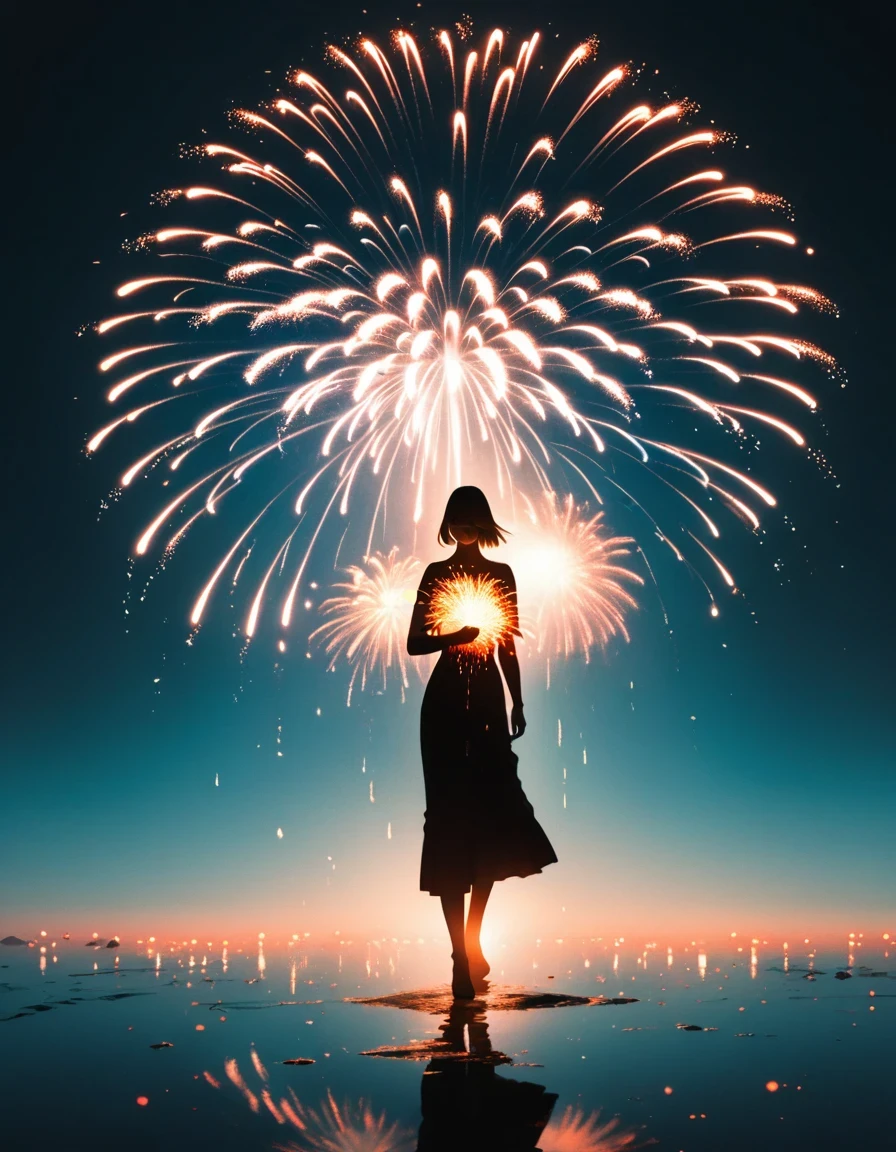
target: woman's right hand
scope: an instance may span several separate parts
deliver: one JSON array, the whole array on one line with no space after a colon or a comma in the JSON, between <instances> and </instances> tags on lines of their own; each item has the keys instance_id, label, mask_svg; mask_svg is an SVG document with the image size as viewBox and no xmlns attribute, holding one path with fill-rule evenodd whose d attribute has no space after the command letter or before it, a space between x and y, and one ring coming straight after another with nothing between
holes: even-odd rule
<instances>
[{"instance_id":1,"label":"woman's right hand","mask_svg":"<svg viewBox=\"0 0 896 1152\"><path fill-rule=\"evenodd\" d=\"M467 626L454 633L449 637L451 646L456 646L465 645L475 641L479 634L480 628L473 626Z\"/></svg>"}]
</instances>

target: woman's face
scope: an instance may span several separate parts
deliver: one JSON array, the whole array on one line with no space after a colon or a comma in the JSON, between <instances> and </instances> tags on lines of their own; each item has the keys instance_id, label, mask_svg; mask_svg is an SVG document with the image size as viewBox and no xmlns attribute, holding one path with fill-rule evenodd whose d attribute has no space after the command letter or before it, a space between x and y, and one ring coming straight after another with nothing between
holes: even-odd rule
<instances>
[{"instance_id":1,"label":"woman's face","mask_svg":"<svg viewBox=\"0 0 896 1152\"><path fill-rule=\"evenodd\" d=\"M455 523L451 522L449 525L449 531L454 540L461 544L468 545L479 541L479 531L477 527L469 524Z\"/></svg>"}]
</instances>

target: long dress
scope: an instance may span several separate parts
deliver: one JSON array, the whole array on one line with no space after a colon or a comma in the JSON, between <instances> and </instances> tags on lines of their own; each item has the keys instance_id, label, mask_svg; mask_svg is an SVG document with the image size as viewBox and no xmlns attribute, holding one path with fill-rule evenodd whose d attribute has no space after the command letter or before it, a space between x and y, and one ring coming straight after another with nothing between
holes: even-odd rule
<instances>
[{"instance_id":1,"label":"long dress","mask_svg":"<svg viewBox=\"0 0 896 1152\"><path fill-rule=\"evenodd\" d=\"M469 890L475 880L502 880L512 876L528 877L558 859L522 788L517 771L518 759L511 746L502 675L493 653L473 659L461 649L447 649L442 652L426 688L421 711L421 746L426 798L420 888L434 895ZM428 597L431 591L424 583L417 596Z\"/></svg>"}]
</instances>

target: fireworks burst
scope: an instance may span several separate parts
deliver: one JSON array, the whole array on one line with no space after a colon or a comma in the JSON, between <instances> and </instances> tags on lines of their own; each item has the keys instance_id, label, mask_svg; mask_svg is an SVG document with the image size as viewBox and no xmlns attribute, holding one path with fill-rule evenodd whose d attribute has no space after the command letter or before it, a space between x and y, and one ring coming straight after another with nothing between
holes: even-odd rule
<instances>
[{"instance_id":1,"label":"fireworks burst","mask_svg":"<svg viewBox=\"0 0 896 1152\"><path fill-rule=\"evenodd\" d=\"M600 1113L596 1111L587 1116L583 1109L568 1106L561 1117L551 1121L539 1138L539 1146L542 1152L631 1152L657 1142L653 1138L639 1142L638 1133L630 1128L621 1128L618 1116L601 1123Z\"/></svg>"},{"instance_id":2,"label":"fireworks burst","mask_svg":"<svg viewBox=\"0 0 896 1152\"><path fill-rule=\"evenodd\" d=\"M317 1110L302 1104L290 1086L277 1102L270 1089L268 1071L253 1048L251 1056L258 1084L250 1088L235 1058L227 1060L225 1066L226 1078L239 1090L254 1114L262 1114L262 1108L266 1109L278 1124L295 1130L297 1140L273 1145L282 1152L409 1152L413 1146L411 1134L397 1123L389 1123L385 1113L376 1114L365 1100L361 1099L357 1104L347 1102L340 1106L329 1091ZM213 1088L220 1089L223 1083L206 1070L203 1077Z\"/></svg>"},{"instance_id":3,"label":"fireworks burst","mask_svg":"<svg viewBox=\"0 0 896 1152\"><path fill-rule=\"evenodd\" d=\"M524 632L533 639L538 654L568 658L580 652L587 661L592 647L605 648L614 635L629 641L625 614L638 605L627 585L643 585L644 579L626 566L634 543L631 538L610 536L603 522L603 511L589 517L587 506L577 506L571 495L561 502L548 495L511 540L507 552L518 578Z\"/></svg>"},{"instance_id":4,"label":"fireworks burst","mask_svg":"<svg viewBox=\"0 0 896 1152\"><path fill-rule=\"evenodd\" d=\"M437 581L431 596L427 624L429 630L438 634L449 634L471 626L479 628L478 637L463 649L478 656L485 656L492 652L496 643L516 631L516 606L509 593L499 581L488 576L463 574Z\"/></svg>"},{"instance_id":5,"label":"fireworks burst","mask_svg":"<svg viewBox=\"0 0 896 1152\"><path fill-rule=\"evenodd\" d=\"M407 671L406 639L410 608L414 601L419 561L412 557L400 559L396 547L387 555L377 553L366 559L364 567L352 566L348 569L349 581L335 584L332 589L341 593L324 601L320 610L328 620L311 634L310 641L320 640L331 659L330 669L342 658L353 667L346 701L350 704L354 684L360 674L360 686L363 691L370 680L378 679L385 691L390 671L395 670L400 678L403 699L408 684Z\"/></svg>"},{"instance_id":6,"label":"fireworks burst","mask_svg":"<svg viewBox=\"0 0 896 1152\"><path fill-rule=\"evenodd\" d=\"M180 486L137 537L135 553L167 556L195 522L234 506L244 518L197 597L190 619L198 627L223 576L239 565L253 585L242 631L251 638L270 599L272 576L283 580L279 623L289 627L313 550L331 516L347 516L356 554L370 555L386 529L405 545L426 507L458 483L481 482L506 502L584 486L598 501L624 493L658 539L697 571L714 605L714 586L736 583L710 545L734 518L757 530L759 507L777 500L747 469L733 467L703 440L733 432L743 448L760 429L804 447L804 435L767 405L816 407L816 400L780 364L835 366L829 356L787 328L802 309L832 310L826 296L757 269L755 251L771 247L776 268L797 240L765 217L785 206L778 198L729 181L715 164L679 170L687 158L722 145L722 132L690 123L696 110L685 102L618 104L638 74L626 66L603 67L592 39L555 61L538 32L516 46L498 29L475 46L443 30L429 47L400 30L386 49L364 38L352 52L330 47L323 80L302 69L290 76L291 92L261 112L241 111L234 119L253 139L205 145L202 151L225 175L163 196L193 219L155 231L143 245L165 256L164 264L120 286L117 296L146 303L98 324L99 333L140 333L99 365L113 377L109 403L134 404L89 439L90 453L134 424L161 429L121 476L121 488L155 479ZM251 516L233 492L247 483L255 501ZM744 223L743 211L761 212L758 228ZM737 252L751 254L737 270L729 262Z\"/></svg>"}]
</instances>

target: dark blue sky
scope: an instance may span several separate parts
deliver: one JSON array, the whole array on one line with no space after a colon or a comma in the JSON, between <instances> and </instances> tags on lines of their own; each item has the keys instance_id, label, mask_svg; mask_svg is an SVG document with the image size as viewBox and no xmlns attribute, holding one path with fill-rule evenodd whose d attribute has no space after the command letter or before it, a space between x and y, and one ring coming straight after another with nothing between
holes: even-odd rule
<instances>
[{"instance_id":1,"label":"dark blue sky","mask_svg":"<svg viewBox=\"0 0 896 1152\"><path fill-rule=\"evenodd\" d=\"M173 906L222 922L304 906L317 927L343 912L365 926L432 922L433 909L415 891L422 791L416 757L417 690L402 709L386 697L343 708L344 680L315 668L279 678L261 653L240 667L231 637L209 630L192 650L184 648L185 569L173 564L125 628L126 558L139 516L123 505L96 522L111 475L83 454L84 437L104 420L95 341L75 331L106 313L121 267L122 214L184 178L177 145L219 128L231 103L255 103L290 64L317 60L324 32L385 31L393 24L354 5L274 4L259 14L240 6L156 6L143 15L111 4L80 6L19 40L12 65L7 262L7 486L5 774L0 861L13 911L70 909L81 921L100 908L126 919L135 905L162 919ZM745 533L726 554L743 576L748 602L727 603L724 621L710 626L703 601L672 566L660 579L675 630L671 639L649 597L633 628L632 645L539 693L533 669L526 786L558 846L562 864L527 897L544 916L569 906L584 931L597 914L594 886L612 888L614 925L660 916L670 906L713 925L728 906L744 917L838 922L850 911L873 918L892 905L894 764L891 564L893 387L888 352L890 268L888 157L892 136L884 93L883 30L872 6L852 6L830 21L808 2L775 9L773 21L754 5L699 3L687 5L597 6L585 21L579 5L530 6L490 5L477 20L556 33L571 44L596 31L606 57L650 62L749 147L755 180L793 202L800 238L816 247L812 282L837 300L842 316L818 329L847 372L848 387L818 386L823 412L812 433L837 474L836 486L801 459L781 473L788 524L778 517L761 547ZM558 772L569 754L570 808L559 809ZM571 736L562 755L554 745L558 717ZM421 15L437 24L450 7L426 4ZM283 758L272 744L277 723L284 725Z\"/></svg>"}]
</instances>

